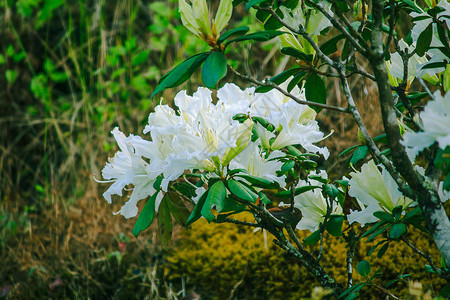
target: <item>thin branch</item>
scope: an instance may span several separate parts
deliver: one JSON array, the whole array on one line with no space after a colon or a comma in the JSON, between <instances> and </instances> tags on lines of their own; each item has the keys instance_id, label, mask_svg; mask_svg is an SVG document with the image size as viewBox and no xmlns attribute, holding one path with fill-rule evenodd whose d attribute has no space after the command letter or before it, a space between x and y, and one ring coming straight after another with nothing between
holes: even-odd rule
<instances>
[{"instance_id":1,"label":"thin branch","mask_svg":"<svg viewBox=\"0 0 450 300\"><path fill-rule=\"evenodd\" d=\"M370 151L386 168L391 175L396 181L399 187L403 187L404 190L407 190L405 185L403 181L398 173L393 166L390 160L387 159L381 152L374 142L369 133L365 125L357 108L354 100L346 77L343 70L343 66L337 70L341 77L341 83L349 105L349 109L351 112L355 121L360 129L363 136Z\"/></svg>"},{"instance_id":2,"label":"thin branch","mask_svg":"<svg viewBox=\"0 0 450 300\"><path fill-rule=\"evenodd\" d=\"M373 286L381 291L387 295L387 296L392 298L396 300L399 300L400 298L394 295L386 289L378 285L374 284L371 286Z\"/></svg>"},{"instance_id":3,"label":"thin branch","mask_svg":"<svg viewBox=\"0 0 450 300\"><path fill-rule=\"evenodd\" d=\"M338 8L335 11L338 16L344 23L347 27L350 35L352 37L356 37L360 44L356 44L356 45L361 46L361 49L355 46L356 39L354 43L351 41L354 46L360 53L365 54L370 52L371 50L368 44L367 43L358 31L356 31L347 19ZM333 18L335 21L333 22L332 20L332 24L335 25L335 22L336 23L340 24ZM318 10L321 5L320 4L316 4L318 8ZM307 1L314 2L310 0L309 0Z\"/></svg>"},{"instance_id":4,"label":"thin branch","mask_svg":"<svg viewBox=\"0 0 450 300\"><path fill-rule=\"evenodd\" d=\"M261 225L256 223L246 222L237 220L235 219L227 218L219 221L217 220L213 220L213 222L218 223L231 223L235 224L240 225L251 227L261 228Z\"/></svg>"},{"instance_id":5,"label":"thin branch","mask_svg":"<svg viewBox=\"0 0 450 300\"><path fill-rule=\"evenodd\" d=\"M317 54L319 58L323 60L328 64L332 66L336 64L333 60L323 53L318 46L309 35L306 31L304 27L301 25L299 25L299 28L294 28L288 24L281 18L278 15L272 8L268 7L260 7L256 6L257 9L260 10L269 12L272 16L276 18L278 22L291 31L298 34L302 35L308 42L313 48Z\"/></svg>"},{"instance_id":6,"label":"thin branch","mask_svg":"<svg viewBox=\"0 0 450 300\"><path fill-rule=\"evenodd\" d=\"M376 77L371 74L359 69L356 69L354 70L348 74L347 73L346 78L348 78L355 74L358 74L370 79L374 81L377 80L374 78Z\"/></svg>"},{"instance_id":7,"label":"thin branch","mask_svg":"<svg viewBox=\"0 0 450 300\"><path fill-rule=\"evenodd\" d=\"M384 55L386 55L387 54L389 50L389 46L394 36L395 22L395 2L394 0L390 0L390 9L389 28L389 33L388 38L386 43L386 47L384 50Z\"/></svg>"},{"instance_id":8,"label":"thin branch","mask_svg":"<svg viewBox=\"0 0 450 300\"><path fill-rule=\"evenodd\" d=\"M271 81L267 81L263 82L255 79L247 75L242 74L230 66L229 65L230 70L238 76L245 80L261 86L266 86L275 88L286 96L292 99L298 103L304 105L306 105L318 107L325 109L333 110L338 111L344 113L351 113L348 109L341 107L334 106L318 103L313 102L299 99L299 98L286 91L273 82Z\"/></svg>"},{"instance_id":9,"label":"thin branch","mask_svg":"<svg viewBox=\"0 0 450 300\"><path fill-rule=\"evenodd\" d=\"M360 34L354 30L346 18L341 14L339 14L339 10L335 10L337 11L339 17L347 24L350 34L345 27L341 24L326 11L320 3L317 3L311 0L306 0L307 3L314 7L322 13L326 18L330 20L334 27L341 31L346 38L360 53L365 54L369 54L371 50L367 43L364 40ZM355 37L361 42L363 42L363 47L353 38Z\"/></svg>"},{"instance_id":10,"label":"thin branch","mask_svg":"<svg viewBox=\"0 0 450 300\"><path fill-rule=\"evenodd\" d=\"M422 252L422 251L413 245L406 237L402 236L401 240L407 245L415 252L427 260L427 261L433 270L436 274L439 274L438 268L435 266L430 255L427 253Z\"/></svg>"}]
</instances>

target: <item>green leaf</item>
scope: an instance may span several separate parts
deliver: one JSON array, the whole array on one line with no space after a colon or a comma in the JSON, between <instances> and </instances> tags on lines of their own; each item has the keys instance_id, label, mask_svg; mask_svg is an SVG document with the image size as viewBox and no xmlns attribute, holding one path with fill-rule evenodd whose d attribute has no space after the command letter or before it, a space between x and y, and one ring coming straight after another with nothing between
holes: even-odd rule
<instances>
[{"instance_id":1,"label":"green leaf","mask_svg":"<svg viewBox=\"0 0 450 300\"><path fill-rule=\"evenodd\" d=\"M367 241L369 242L374 239L374 238L382 233L390 226L392 225L390 224L388 224L384 223L384 225L380 227L377 231L373 232L368 238Z\"/></svg>"},{"instance_id":2,"label":"green leaf","mask_svg":"<svg viewBox=\"0 0 450 300\"><path fill-rule=\"evenodd\" d=\"M15 70L10 69L5 72L5 76L7 80L7 81L9 84L13 84L16 80L18 75L18 72Z\"/></svg>"},{"instance_id":3,"label":"green leaf","mask_svg":"<svg viewBox=\"0 0 450 300\"><path fill-rule=\"evenodd\" d=\"M185 182L175 182L172 186L177 190L184 195L189 198L192 198L196 196L196 188L192 185Z\"/></svg>"},{"instance_id":4,"label":"green leaf","mask_svg":"<svg viewBox=\"0 0 450 300\"><path fill-rule=\"evenodd\" d=\"M132 59L132 66L137 66L145 62L147 59L150 52L150 50L144 50L135 55Z\"/></svg>"},{"instance_id":5,"label":"green leaf","mask_svg":"<svg viewBox=\"0 0 450 300\"><path fill-rule=\"evenodd\" d=\"M6 63L6 59L4 55L0 54L0 65L2 65Z\"/></svg>"},{"instance_id":6,"label":"green leaf","mask_svg":"<svg viewBox=\"0 0 450 300\"><path fill-rule=\"evenodd\" d=\"M307 72L301 72L297 74L296 74L292 80L289 83L287 87L288 92L291 92L293 88L301 82L305 76L306 76Z\"/></svg>"},{"instance_id":7,"label":"green leaf","mask_svg":"<svg viewBox=\"0 0 450 300\"><path fill-rule=\"evenodd\" d=\"M312 102L325 104L326 102L326 88L324 82L320 76L314 73L311 73L306 80L304 88L305 88L305 96L307 100Z\"/></svg>"},{"instance_id":8,"label":"green leaf","mask_svg":"<svg viewBox=\"0 0 450 300\"><path fill-rule=\"evenodd\" d=\"M313 190L317 188L320 188L320 186L303 186L301 187L295 188L294 195L297 195L301 194L310 190ZM291 191L289 190L285 191L283 191L279 193L278 193L274 196L281 198L290 198L291 196Z\"/></svg>"},{"instance_id":9,"label":"green leaf","mask_svg":"<svg viewBox=\"0 0 450 300\"><path fill-rule=\"evenodd\" d=\"M231 36L242 35L248 32L249 31L249 27L245 26L241 27L240 27L229 30L222 34L217 41L218 45L222 43Z\"/></svg>"},{"instance_id":10,"label":"green leaf","mask_svg":"<svg viewBox=\"0 0 450 300\"><path fill-rule=\"evenodd\" d=\"M182 225L186 224L190 214L189 210L188 210L180 196L177 193L173 192L167 192L164 197L164 199L166 199L169 209L176 222Z\"/></svg>"},{"instance_id":11,"label":"green leaf","mask_svg":"<svg viewBox=\"0 0 450 300\"><path fill-rule=\"evenodd\" d=\"M320 48L325 55L329 55L337 51L337 43L345 37L343 36L345 35L341 34L330 39L321 45Z\"/></svg>"},{"instance_id":12,"label":"green leaf","mask_svg":"<svg viewBox=\"0 0 450 300\"><path fill-rule=\"evenodd\" d=\"M394 223L395 221L391 214L388 213L383 211L376 211L378 212L374 212L373 214L375 217L388 223Z\"/></svg>"},{"instance_id":13,"label":"green leaf","mask_svg":"<svg viewBox=\"0 0 450 300\"><path fill-rule=\"evenodd\" d=\"M302 69L298 68L293 68L295 69L290 69L283 72L271 78L270 81L274 82L275 84L279 85L286 81L289 78L295 74L296 74ZM273 87L269 86L260 86L256 88L255 93L264 93L269 91L273 89Z\"/></svg>"},{"instance_id":14,"label":"green leaf","mask_svg":"<svg viewBox=\"0 0 450 300\"><path fill-rule=\"evenodd\" d=\"M368 147L366 146L360 146L362 147L358 147L354 152L350 160L350 163L355 164L357 163L366 157L368 153Z\"/></svg>"},{"instance_id":15,"label":"green leaf","mask_svg":"<svg viewBox=\"0 0 450 300\"><path fill-rule=\"evenodd\" d=\"M337 187L332 184L325 184L324 188L323 188L325 193L329 196L333 198L336 198L339 193L339 191Z\"/></svg>"},{"instance_id":16,"label":"green leaf","mask_svg":"<svg viewBox=\"0 0 450 300\"><path fill-rule=\"evenodd\" d=\"M418 7L417 6L414 1L410 0L401 0L399 1L403 3L407 6L413 10L418 13L422 13L422 10Z\"/></svg>"},{"instance_id":17,"label":"green leaf","mask_svg":"<svg viewBox=\"0 0 450 300\"><path fill-rule=\"evenodd\" d=\"M228 197L226 197L223 203L224 203L223 207L220 212L221 213L238 213L246 210L246 207L235 201L235 200Z\"/></svg>"},{"instance_id":18,"label":"green leaf","mask_svg":"<svg viewBox=\"0 0 450 300\"><path fill-rule=\"evenodd\" d=\"M227 181L228 188L232 194L233 194L239 198L249 202L256 203L257 199L258 199L258 195L256 194L247 187L241 183L235 180L232 179Z\"/></svg>"},{"instance_id":19,"label":"green leaf","mask_svg":"<svg viewBox=\"0 0 450 300\"><path fill-rule=\"evenodd\" d=\"M202 80L206 87L213 89L215 89L219 80L226 76L227 72L227 64L225 56L219 51L214 51L208 56L203 65L202 70Z\"/></svg>"},{"instance_id":20,"label":"green leaf","mask_svg":"<svg viewBox=\"0 0 450 300\"><path fill-rule=\"evenodd\" d=\"M158 214L158 230L161 243L162 247L166 249L167 249L169 245L171 240L173 227L172 222L172 220L169 208L167 199L165 198L164 197L159 207Z\"/></svg>"},{"instance_id":21,"label":"green leaf","mask_svg":"<svg viewBox=\"0 0 450 300\"><path fill-rule=\"evenodd\" d=\"M364 146L362 145L355 145L353 146L352 146L348 148L339 154L338 157L342 157L341 156L346 154L353 150L353 149Z\"/></svg>"},{"instance_id":22,"label":"green leaf","mask_svg":"<svg viewBox=\"0 0 450 300\"><path fill-rule=\"evenodd\" d=\"M281 169L281 173L284 174L288 172L290 170L295 166L295 161L291 160L290 160L286 162L282 165Z\"/></svg>"},{"instance_id":23,"label":"green leaf","mask_svg":"<svg viewBox=\"0 0 450 300\"><path fill-rule=\"evenodd\" d=\"M144 230L148 228L151 224L153 220L155 212L155 203L158 192L155 193L155 194L148 199L143 209L139 215L137 220L132 230L132 234L136 237L138 237L139 233Z\"/></svg>"},{"instance_id":24,"label":"green leaf","mask_svg":"<svg viewBox=\"0 0 450 300\"><path fill-rule=\"evenodd\" d=\"M389 233L389 237L392 239L397 239L407 231L405 224L401 223L396 223L390 228Z\"/></svg>"},{"instance_id":25,"label":"green leaf","mask_svg":"<svg viewBox=\"0 0 450 300\"><path fill-rule=\"evenodd\" d=\"M269 198L262 192L259 192L258 194L260 199L262 203L267 205L270 204L271 204L271 202Z\"/></svg>"},{"instance_id":26,"label":"green leaf","mask_svg":"<svg viewBox=\"0 0 450 300\"><path fill-rule=\"evenodd\" d=\"M444 62L432 62L434 63L429 63L424 65L422 68L423 69L427 69L440 68L444 68L446 67L446 63Z\"/></svg>"},{"instance_id":27,"label":"green leaf","mask_svg":"<svg viewBox=\"0 0 450 300\"><path fill-rule=\"evenodd\" d=\"M318 243L320 239L320 230L317 230L310 235L304 239L303 238L303 242L307 245L312 245Z\"/></svg>"},{"instance_id":28,"label":"green leaf","mask_svg":"<svg viewBox=\"0 0 450 300\"><path fill-rule=\"evenodd\" d=\"M338 299L341 299L350 293L360 295L357 292L362 289L365 285L365 283L358 283L347 289L342 293L339 295ZM348 299L349 295L346 299Z\"/></svg>"},{"instance_id":29,"label":"green leaf","mask_svg":"<svg viewBox=\"0 0 450 300\"><path fill-rule=\"evenodd\" d=\"M165 89L175 87L181 84L189 78L209 56L209 52L204 52L192 56L187 59L183 62L178 65L173 69L161 78L160 82L151 96L152 98L157 94L165 90Z\"/></svg>"},{"instance_id":30,"label":"green leaf","mask_svg":"<svg viewBox=\"0 0 450 300\"><path fill-rule=\"evenodd\" d=\"M428 49L431 43L433 32L432 23L430 23L427 27L419 36L417 42L416 51L419 56L423 56Z\"/></svg>"},{"instance_id":31,"label":"green leaf","mask_svg":"<svg viewBox=\"0 0 450 300\"><path fill-rule=\"evenodd\" d=\"M382 244L387 242L389 240L384 239L380 241L371 248L368 252L367 256L370 256L378 246Z\"/></svg>"},{"instance_id":32,"label":"green leaf","mask_svg":"<svg viewBox=\"0 0 450 300\"><path fill-rule=\"evenodd\" d=\"M402 220L405 221L421 213L421 209L419 207L415 207L415 208L407 212L406 213Z\"/></svg>"},{"instance_id":33,"label":"green leaf","mask_svg":"<svg viewBox=\"0 0 450 300\"><path fill-rule=\"evenodd\" d=\"M341 215L330 215L330 217L326 224L326 229L332 236L336 236L337 237L342 235L342 227L345 217Z\"/></svg>"},{"instance_id":34,"label":"green leaf","mask_svg":"<svg viewBox=\"0 0 450 300\"><path fill-rule=\"evenodd\" d=\"M374 225L367 231L361 236L361 238L365 237L371 234L376 231L379 227L386 224L386 223L382 221L383 222L379 222Z\"/></svg>"},{"instance_id":35,"label":"green leaf","mask_svg":"<svg viewBox=\"0 0 450 300\"><path fill-rule=\"evenodd\" d=\"M369 262L365 261L367 260L362 260L364 261L359 262L357 266L357 271L361 276L365 277L369 275L371 270Z\"/></svg>"},{"instance_id":36,"label":"green leaf","mask_svg":"<svg viewBox=\"0 0 450 300\"><path fill-rule=\"evenodd\" d=\"M196 221L202 216L201 212L207 198L209 191L210 190L208 190L204 192L204 193L200 198L194 208L186 223L186 227L190 226L190 225Z\"/></svg>"},{"instance_id":37,"label":"green leaf","mask_svg":"<svg viewBox=\"0 0 450 300\"><path fill-rule=\"evenodd\" d=\"M261 42L267 41L272 39L280 35L285 34L286 34L286 32L273 30L268 30L264 31L261 31L242 36L236 38L228 42L227 45L233 42L237 42L249 40L253 40Z\"/></svg>"},{"instance_id":38,"label":"green leaf","mask_svg":"<svg viewBox=\"0 0 450 300\"><path fill-rule=\"evenodd\" d=\"M231 170L226 174L229 176L231 176L236 174L241 173L249 174L247 170L246 169L238 168L240 169L235 169Z\"/></svg>"},{"instance_id":39,"label":"green leaf","mask_svg":"<svg viewBox=\"0 0 450 300\"><path fill-rule=\"evenodd\" d=\"M248 11L252 6L257 5L258 5L263 2L267 0L251 0L249 1L248 1L245 7L246 11Z\"/></svg>"},{"instance_id":40,"label":"green leaf","mask_svg":"<svg viewBox=\"0 0 450 300\"><path fill-rule=\"evenodd\" d=\"M261 178L249 175L244 175L238 174L237 177L240 177L246 180L250 183L255 187L264 188L268 189L279 188L279 184L276 182L272 182L266 179Z\"/></svg>"},{"instance_id":41,"label":"green leaf","mask_svg":"<svg viewBox=\"0 0 450 300\"><path fill-rule=\"evenodd\" d=\"M450 298L450 284L448 284L441 290L439 295L442 297L446 298Z\"/></svg>"},{"instance_id":42,"label":"green leaf","mask_svg":"<svg viewBox=\"0 0 450 300\"><path fill-rule=\"evenodd\" d=\"M211 211L213 204L218 212L219 210L219 212L223 209L224 205L224 201L226 197L226 189L224 183L221 181L217 181L217 182L213 184L208 193L208 195L201 211L202 216L206 218L208 222L210 222L215 219L215 217L211 212Z\"/></svg>"},{"instance_id":43,"label":"green leaf","mask_svg":"<svg viewBox=\"0 0 450 300\"><path fill-rule=\"evenodd\" d=\"M383 245L378 252L377 255L378 258L382 258L386 252L389 247L389 243L387 243Z\"/></svg>"},{"instance_id":44,"label":"green leaf","mask_svg":"<svg viewBox=\"0 0 450 300\"><path fill-rule=\"evenodd\" d=\"M313 56L314 55L308 55L297 49L292 47L285 47L281 49L281 51L282 53L287 55L292 56L299 59L303 61L312 62Z\"/></svg>"},{"instance_id":45,"label":"green leaf","mask_svg":"<svg viewBox=\"0 0 450 300\"><path fill-rule=\"evenodd\" d=\"M403 211L403 206L401 205L399 205L393 208L395 209L392 210L392 214L396 220L400 219L401 215L401 214Z\"/></svg>"}]
</instances>

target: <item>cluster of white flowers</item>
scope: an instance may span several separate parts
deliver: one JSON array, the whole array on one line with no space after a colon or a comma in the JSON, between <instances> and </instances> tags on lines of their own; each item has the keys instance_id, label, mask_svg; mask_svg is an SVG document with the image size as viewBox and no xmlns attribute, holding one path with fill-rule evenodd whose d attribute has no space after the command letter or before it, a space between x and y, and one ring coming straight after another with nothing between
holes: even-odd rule
<instances>
[{"instance_id":1,"label":"cluster of white flowers","mask_svg":"<svg viewBox=\"0 0 450 300\"><path fill-rule=\"evenodd\" d=\"M111 194L122 195L122 191L129 183L135 186L129 199L119 212L127 218L136 216L138 210L136 205L138 201L156 192L154 184L158 177L162 176L161 190L167 191L169 183L179 178L186 171L195 169L205 172L215 172L225 166L246 169L251 175L278 182L281 186L285 186L284 177L277 177L276 172L281 168L282 162L270 159L283 155L280 149L289 145L301 145L306 151L322 154L326 159L329 154L328 149L313 145L324 137L317 124L315 111L307 106L299 104L275 90L264 93L255 93L253 88L243 90L232 84L227 84L217 92L218 101L214 105L210 90L201 87L191 97L183 90L176 95L175 104L179 109L175 110L166 105L158 105L149 116L148 124L144 130L144 134L150 133L150 141L134 135L126 136L116 128L112 132L121 150L111 159L101 172L104 178L113 183L103 196L111 203ZM254 123L251 117L263 118L272 124L275 129L272 133L258 123ZM244 122L233 119L238 113L249 116ZM260 138L251 142L253 126ZM292 91L298 97L302 97L298 88ZM161 194L155 204L158 209Z\"/></svg>"}]
</instances>

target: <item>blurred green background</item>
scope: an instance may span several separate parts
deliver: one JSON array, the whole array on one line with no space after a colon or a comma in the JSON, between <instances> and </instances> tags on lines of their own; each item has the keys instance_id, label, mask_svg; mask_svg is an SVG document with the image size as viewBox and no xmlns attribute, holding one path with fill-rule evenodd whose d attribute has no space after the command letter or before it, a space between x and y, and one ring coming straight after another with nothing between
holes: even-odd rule
<instances>
[{"instance_id":1,"label":"blurred green background","mask_svg":"<svg viewBox=\"0 0 450 300\"><path fill-rule=\"evenodd\" d=\"M247 229L198 223L188 234L180 227L175 228L173 246L167 251L160 248L155 230L151 227L137 239L130 234L135 221L112 215L124 200L118 198L111 207L101 196L107 186L94 182L93 175L100 180L100 172L106 161L117 149L110 132L117 125L125 134L142 132L149 114L160 99L151 100L150 96L160 77L190 55L208 50L208 46L188 32L181 24L176 1L149 1L129 0L119 1L5 0L0 2L0 270L0 298L19 299L63 298L80 299L182 299L184 295L191 296L199 295L206 299L273 299L309 297L316 283L307 273L280 252L262 232L254 233ZM259 44L236 44L227 54L228 62L238 69L259 79L279 73L293 63L280 55L278 41ZM355 125L347 117L331 112L321 112L319 121L325 133L335 129L335 134L325 142L333 153L326 165L335 178L346 173L345 159L337 160L337 154L357 141ZM422 282L425 290L439 288L443 284L419 272L423 263L410 251L401 247L393 250L389 259L374 262L382 267L387 278L406 272L414 272L414 279ZM363 114L375 135L381 132L374 84L361 79L352 81L353 93L366 109ZM344 281L345 247L342 240L328 239L329 258L323 259L324 267ZM251 13L247 15L242 4L235 8L229 28L246 25L254 31L262 28ZM196 88L201 74L196 75L179 88L166 90L161 101L169 104L178 90L185 89L192 93ZM334 81L328 81L329 102L343 106L339 87ZM424 249L433 248L431 242L417 234L416 239ZM249 85L229 75L223 82L236 82L242 87ZM396 289L405 296L408 292L408 284L402 282ZM357 259L363 259L368 251L363 246Z\"/></svg>"}]
</instances>

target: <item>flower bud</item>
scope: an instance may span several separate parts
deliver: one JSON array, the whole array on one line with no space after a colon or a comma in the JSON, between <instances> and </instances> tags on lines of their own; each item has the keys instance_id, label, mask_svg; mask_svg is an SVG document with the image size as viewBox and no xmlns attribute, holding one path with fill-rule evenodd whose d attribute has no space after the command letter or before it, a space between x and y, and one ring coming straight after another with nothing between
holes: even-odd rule
<instances>
[{"instance_id":1,"label":"flower bud","mask_svg":"<svg viewBox=\"0 0 450 300\"><path fill-rule=\"evenodd\" d=\"M353 8L353 16L356 22L357 21L361 21L363 18L363 4L361 0L357 0L354 5ZM365 19L367 19L368 11L368 5L366 4L364 4L365 12Z\"/></svg>"}]
</instances>

